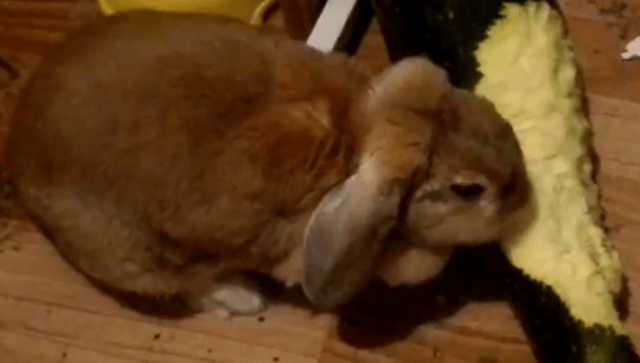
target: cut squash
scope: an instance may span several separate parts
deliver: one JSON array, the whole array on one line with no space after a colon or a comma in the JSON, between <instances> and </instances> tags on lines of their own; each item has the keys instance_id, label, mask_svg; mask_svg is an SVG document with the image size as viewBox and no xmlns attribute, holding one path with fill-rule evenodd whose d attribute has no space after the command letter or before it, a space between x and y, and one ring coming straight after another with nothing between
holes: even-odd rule
<instances>
[{"instance_id":1,"label":"cut squash","mask_svg":"<svg viewBox=\"0 0 640 363\"><path fill-rule=\"evenodd\" d=\"M144 9L174 12L204 13L208 13L224 15L239 19L257 25L262 23L264 15L269 6L273 4L276 0L177 0L98 0L98 4L102 12L107 15L111 15L117 12L132 10L140 10Z\"/></svg>"}]
</instances>

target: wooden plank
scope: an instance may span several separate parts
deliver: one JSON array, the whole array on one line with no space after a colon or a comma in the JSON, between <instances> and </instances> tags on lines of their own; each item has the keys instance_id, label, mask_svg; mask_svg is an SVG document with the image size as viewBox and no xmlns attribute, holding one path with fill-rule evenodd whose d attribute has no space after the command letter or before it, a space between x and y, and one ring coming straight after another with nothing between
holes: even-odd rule
<instances>
[{"instance_id":1,"label":"wooden plank","mask_svg":"<svg viewBox=\"0 0 640 363\"><path fill-rule=\"evenodd\" d=\"M623 61L620 56L628 40L632 37L640 35L640 17L636 15L630 16L628 20L613 19L595 8L589 10L589 4L593 6L592 1L580 1L581 6L568 6L574 2L570 2L563 7L569 30L574 41L578 61L582 69L585 80L586 87L590 93L629 101L640 102L640 62L634 61Z\"/></svg>"},{"instance_id":2,"label":"wooden plank","mask_svg":"<svg viewBox=\"0 0 640 363\"><path fill-rule=\"evenodd\" d=\"M68 266L58 255L54 248L36 231L25 229L16 234L5 239L0 248L0 297L49 306L83 315L99 315L105 319L114 318L121 318L141 323L156 324L159 320L123 308L109 297L102 294L86 282L83 277ZM309 312L303 309L296 309L286 306L273 306L258 319L257 317L240 317L227 321L204 315L177 321L167 321L166 326L209 335L215 335L223 339L279 350L285 353L308 357L318 356L331 320L326 316L311 317ZM0 313L0 325L4 321Z\"/></svg>"},{"instance_id":3,"label":"wooden plank","mask_svg":"<svg viewBox=\"0 0 640 363\"><path fill-rule=\"evenodd\" d=\"M334 357L338 362L361 363L437 362L458 363L477 363L483 359L496 358L500 361L509 362L534 363L535 359L526 341L506 339L485 327L478 331L455 328L449 323L450 319L457 319L453 317L437 324L422 327L409 337L384 346L368 349L357 348L345 344L334 332L328 339L322 354L320 362L333 362ZM509 316L510 312L506 306L502 306L502 310L493 310L493 316L499 318ZM474 310L483 308L486 304L474 304L466 307ZM473 321L473 317L467 316L459 321ZM514 325L516 320L512 320L509 324Z\"/></svg>"},{"instance_id":4,"label":"wooden plank","mask_svg":"<svg viewBox=\"0 0 640 363\"><path fill-rule=\"evenodd\" d=\"M52 4L69 3L73 3L75 4L81 2L90 2L94 0L11 0L16 2L31 3Z\"/></svg>"},{"instance_id":5,"label":"wooden plank","mask_svg":"<svg viewBox=\"0 0 640 363\"><path fill-rule=\"evenodd\" d=\"M35 29L55 32L57 33L70 31L78 27L78 21L71 19L53 19L26 17L21 17L11 16L0 13L0 28L9 29Z\"/></svg>"},{"instance_id":6,"label":"wooden plank","mask_svg":"<svg viewBox=\"0 0 640 363\"><path fill-rule=\"evenodd\" d=\"M40 54L45 54L49 51L64 38L66 32L56 32L39 29L23 28L16 28L0 26L0 49L8 49L13 51Z\"/></svg>"},{"instance_id":7,"label":"wooden plank","mask_svg":"<svg viewBox=\"0 0 640 363\"><path fill-rule=\"evenodd\" d=\"M284 1L280 1L280 7L284 22L284 26L289 36L294 39L300 40L304 40L308 37L319 14L326 0L288 0Z\"/></svg>"},{"instance_id":8,"label":"wooden plank","mask_svg":"<svg viewBox=\"0 0 640 363\"><path fill-rule=\"evenodd\" d=\"M78 16L76 14L78 1L31 1L9 0L3 0L0 4L0 14L5 16L22 17L45 18L74 19Z\"/></svg>"},{"instance_id":9,"label":"wooden plank","mask_svg":"<svg viewBox=\"0 0 640 363\"><path fill-rule=\"evenodd\" d=\"M27 363L84 363L88 362L97 363L143 363L142 361L127 359L119 356L115 356L56 342L48 338L34 334L22 334L6 330L0 326L0 361L4 362Z\"/></svg>"},{"instance_id":10,"label":"wooden plank","mask_svg":"<svg viewBox=\"0 0 640 363\"><path fill-rule=\"evenodd\" d=\"M254 362L271 362L276 356L283 362L293 362L308 363L317 361L316 357L293 353L283 350L240 341L212 334L163 325L149 321L135 320L114 316L95 314L67 308L7 297L3 295L0 299L0 311L11 312L2 316L0 323L3 329L18 334L45 337L54 342L108 354L116 355L126 359L169 362L194 361ZM226 322L228 326L234 323Z\"/></svg>"},{"instance_id":11,"label":"wooden plank","mask_svg":"<svg viewBox=\"0 0 640 363\"><path fill-rule=\"evenodd\" d=\"M601 161L624 161L625 164L640 165L640 154L636 149L640 132L640 104L620 99L589 94L588 103L594 136L594 145ZM624 172L613 169L605 168L609 173ZM638 174L639 179L640 181L640 172Z\"/></svg>"}]
</instances>

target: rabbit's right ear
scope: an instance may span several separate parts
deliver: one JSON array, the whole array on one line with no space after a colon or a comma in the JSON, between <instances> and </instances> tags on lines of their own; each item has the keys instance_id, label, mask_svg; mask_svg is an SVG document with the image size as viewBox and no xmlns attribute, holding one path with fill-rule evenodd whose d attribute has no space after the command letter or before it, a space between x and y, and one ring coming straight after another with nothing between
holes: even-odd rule
<instances>
[{"instance_id":1,"label":"rabbit's right ear","mask_svg":"<svg viewBox=\"0 0 640 363\"><path fill-rule=\"evenodd\" d=\"M308 299L317 306L327 309L333 308L346 302L367 285L372 274L373 267L382 246L382 241L387 235L395 223L402 195L400 190L384 190L380 176L377 172L374 161L360 167L358 172L344 182L338 185L325 195L309 220L304 239L304 272L302 284L303 290Z\"/></svg>"}]
</instances>

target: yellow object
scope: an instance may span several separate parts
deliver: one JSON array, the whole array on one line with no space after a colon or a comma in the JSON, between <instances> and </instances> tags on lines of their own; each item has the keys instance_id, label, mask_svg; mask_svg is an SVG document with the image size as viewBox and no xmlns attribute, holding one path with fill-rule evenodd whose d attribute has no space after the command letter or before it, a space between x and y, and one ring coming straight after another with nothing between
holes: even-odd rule
<instances>
[{"instance_id":1,"label":"yellow object","mask_svg":"<svg viewBox=\"0 0 640 363\"><path fill-rule=\"evenodd\" d=\"M97 0L102 12L108 16L121 11L146 9L173 12L210 13L228 16L242 20L255 25L262 24L264 15L266 11L276 0Z\"/></svg>"},{"instance_id":2,"label":"yellow object","mask_svg":"<svg viewBox=\"0 0 640 363\"><path fill-rule=\"evenodd\" d=\"M536 216L524 234L503 246L511 262L535 279L551 286L567 306L572 316L584 322L587 327L597 324L608 325L621 334L626 333L613 304L613 297L620 291L622 278L621 265L600 224L601 212L598 202L598 189L592 178L592 166L585 141L589 130L589 122L583 113L575 57L571 41L565 35L562 17L545 2L528 2L524 5L507 4L502 12L504 17L489 28L487 40L481 44L476 53L483 77L474 91L493 101L500 113L510 121L521 144L534 193Z\"/></svg>"}]
</instances>

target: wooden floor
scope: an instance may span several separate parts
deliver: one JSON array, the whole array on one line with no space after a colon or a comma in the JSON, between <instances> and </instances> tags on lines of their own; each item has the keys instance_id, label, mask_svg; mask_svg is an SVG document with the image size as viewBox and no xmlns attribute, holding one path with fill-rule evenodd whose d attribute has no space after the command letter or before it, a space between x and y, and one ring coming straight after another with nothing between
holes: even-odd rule
<instances>
[{"instance_id":1,"label":"wooden floor","mask_svg":"<svg viewBox=\"0 0 640 363\"><path fill-rule=\"evenodd\" d=\"M388 337L388 332L371 328L353 329L352 334L359 335L369 346L357 346L338 337L335 320L328 315L312 315L308 310L287 305L275 305L260 317L220 320L210 316L198 316L177 320L151 318L123 308L110 298L100 293L63 262L41 234L27 223L16 220L2 220L0 227L0 363L180 363L213 362L248 363L310 363L314 362L361 363L443 362L452 363L493 362L534 362L527 340L508 308L501 302L467 305L443 319L423 325L404 338L375 340L376 337ZM561 2L576 44L578 55L585 74L591 116L596 134L595 143L601 159L600 183L612 242L618 250L629 279L631 298L628 324L635 346L640 347L640 61L622 62L619 56L626 41L640 34L640 0L627 0L623 3L606 0L566 0ZM78 0L2 0L0 4L0 56L5 57L25 75L42 54L87 14L77 11ZM0 135L4 130L21 78L10 84L10 77L0 69ZM373 37L365 50L379 49L380 40Z\"/></svg>"}]
</instances>

